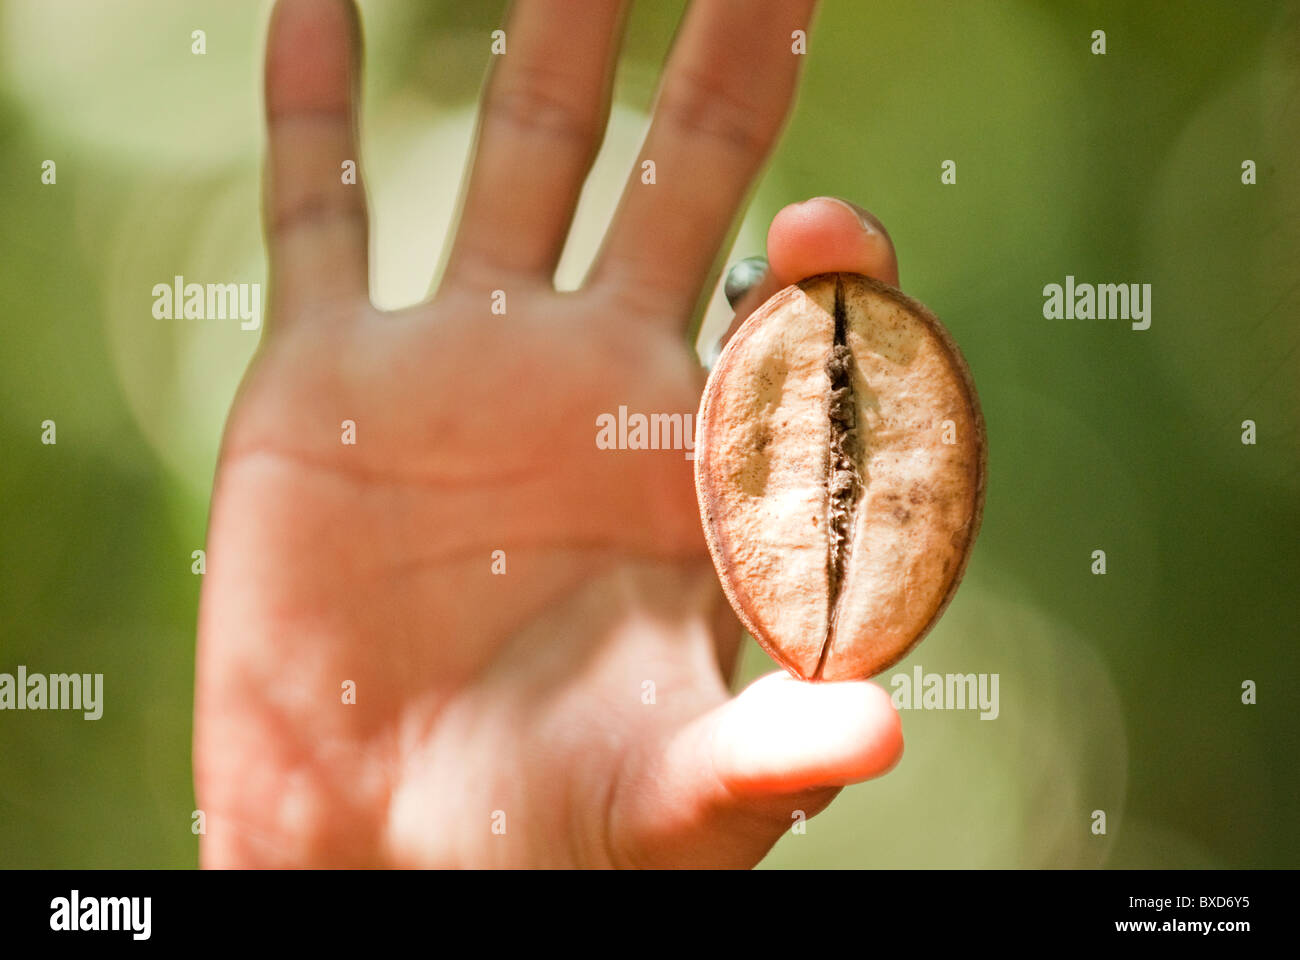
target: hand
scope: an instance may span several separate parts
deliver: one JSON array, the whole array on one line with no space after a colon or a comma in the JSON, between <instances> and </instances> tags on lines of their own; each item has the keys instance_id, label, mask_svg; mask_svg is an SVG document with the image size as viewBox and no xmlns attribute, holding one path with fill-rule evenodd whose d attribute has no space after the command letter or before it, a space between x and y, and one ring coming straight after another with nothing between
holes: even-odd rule
<instances>
[{"instance_id":1,"label":"hand","mask_svg":"<svg viewBox=\"0 0 1300 960\"><path fill-rule=\"evenodd\" d=\"M731 222L781 126L797 80L790 30L808 27L811 2L694 3L677 40L644 154L657 162L657 184L641 184L639 162L583 289L557 294L551 280L582 183L601 137L621 16L618 4L518 4L486 97L473 169L449 264L432 301L388 314L367 299L367 217L362 188L340 183L341 162L360 158L354 131L359 66L357 20L349 2L281 0L272 16L265 77L269 125L266 212L272 283L268 328L229 417L214 490L199 627L194 758L198 801L205 813L204 866L753 866L802 811L811 817L844 785L885 772L901 753L900 720L883 689L868 683L810 685L772 674L730 700L726 684L741 638L704 547L689 463L680 451L598 450L596 417L619 410L694 414L704 378L682 335ZM770 274L742 311L776 288L822 270L855 270L898 282L893 250L882 228L840 202L822 198L783 209L769 233ZM491 290L507 292L507 315L491 314ZM342 421L354 421L356 444L342 443ZM491 572L495 550L505 551L506 574Z\"/></svg>"}]
</instances>

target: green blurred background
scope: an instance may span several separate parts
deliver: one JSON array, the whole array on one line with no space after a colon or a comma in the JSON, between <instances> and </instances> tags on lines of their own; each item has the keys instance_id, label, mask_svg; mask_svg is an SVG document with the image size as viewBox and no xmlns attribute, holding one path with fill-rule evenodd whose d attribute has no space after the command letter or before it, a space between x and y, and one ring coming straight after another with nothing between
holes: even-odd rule
<instances>
[{"instance_id":1,"label":"green blurred background","mask_svg":"<svg viewBox=\"0 0 1300 960\"><path fill-rule=\"evenodd\" d=\"M904 761L887 778L850 789L802 835L786 835L767 866L1300 866L1296 594L1300 579L1300 436L1297 431L1300 291L1300 6L1293 3L867 3L831 0L813 29L798 109L738 232L733 259L761 251L768 219L785 203L819 194L843 195L877 212L899 248L903 287L947 320L976 374L988 423L992 469L983 531L963 589L939 627L897 671L999 673L1001 714L906 711ZM190 750L195 610L199 587L190 552L204 545L207 499L222 421L256 338L229 322L153 322L151 287L178 274L199 280L264 281L259 212L261 54L269 2L6 0L0 4L0 295L5 333L0 353L0 671L104 673L106 712L92 723L73 713L0 712L0 867L195 866ZM363 145L373 208L374 299L389 308L422 298L448 227L500 4L384 2L362 2L368 51ZM576 284L634 157L681 3L639 3L632 16L613 117L560 276ZM1081 281L1153 284L1152 328L1136 333L1124 321L1044 320L1042 287L1070 274ZM750 643L738 684L772 668ZM704 332L725 321L722 297L714 294ZM42 420L57 421L57 446L40 444ZM1089 572L1094 549L1107 551L1107 575ZM1241 444L1242 420L1257 422L1258 444ZM957 162L957 184L940 184L942 161ZM1090 53L1094 29L1106 30L1107 55ZM57 185L41 185L44 160L57 161ZM207 54L191 54L192 30L206 31ZM1258 683L1258 704L1241 704L1244 680ZM1256 161L1258 184L1240 182L1245 159ZM1096 809L1107 811L1107 835L1090 831Z\"/></svg>"}]
</instances>

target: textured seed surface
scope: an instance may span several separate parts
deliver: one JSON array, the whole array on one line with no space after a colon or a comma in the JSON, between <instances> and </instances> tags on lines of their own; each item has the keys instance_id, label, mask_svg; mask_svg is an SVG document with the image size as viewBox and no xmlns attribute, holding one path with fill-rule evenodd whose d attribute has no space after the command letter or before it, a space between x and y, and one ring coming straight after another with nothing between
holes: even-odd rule
<instances>
[{"instance_id":1,"label":"textured seed surface","mask_svg":"<svg viewBox=\"0 0 1300 960\"><path fill-rule=\"evenodd\" d=\"M958 585L980 524L985 480L985 428L969 370L948 333L925 307L882 283L852 273L817 276L781 291L751 315L728 344L708 379L697 423L696 482L706 537L725 591L742 622L771 655L797 676L811 681L867 678L899 661L936 621Z\"/></svg>"}]
</instances>

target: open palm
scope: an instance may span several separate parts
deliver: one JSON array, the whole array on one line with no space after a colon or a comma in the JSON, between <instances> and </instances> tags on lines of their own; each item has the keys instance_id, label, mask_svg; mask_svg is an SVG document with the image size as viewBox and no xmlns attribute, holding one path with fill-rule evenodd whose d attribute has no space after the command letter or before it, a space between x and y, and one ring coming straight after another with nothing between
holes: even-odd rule
<instances>
[{"instance_id":1,"label":"open palm","mask_svg":"<svg viewBox=\"0 0 1300 960\"><path fill-rule=\"evenodd\" d=\"M578 194L603 131L622 5L519 4L488 90L460 226L436 297L408 310L383 314L368 302L364 192L339 177L356 150L357 23L350 3L281 0L273 16L266 63L269 137L267 213L272 275L269 328L229 417L213 499L199 628L195 747L196 792L207 819L204 865L573 866L753 865L797 816L824 808L838 787L888 770L902 749L898 720L884 692L869 683L806 685L775 674L729 700L726 683L740 636L707 557L683 450L600 450L596 418L624 406L639 413L692 414L703 376L682 335L745 192L779 132L796 80L790 31L807 27L811 4L697 2L674 48L643 156L655 158L655 184L643 184L638 166L583 290L558 294L551 282ZM884 231L833 200L787 207L769 235L771 274L747 301L808 274L844 268L898 279Z\"/></svg>"}]
</instances>

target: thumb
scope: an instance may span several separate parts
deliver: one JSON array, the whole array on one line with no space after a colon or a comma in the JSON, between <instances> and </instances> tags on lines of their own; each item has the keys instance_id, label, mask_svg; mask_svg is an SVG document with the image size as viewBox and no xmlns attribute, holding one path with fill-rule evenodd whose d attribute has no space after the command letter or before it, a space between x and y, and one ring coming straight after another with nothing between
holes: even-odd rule
<instances>
[{"instance_id":1,"label":"thumb","mask_svg":"<svg viewBox=\"0 0 1300 960\"><path fill-rule=\"evenodd\" d=\"M902 752L901 720L886 691L870 682L806 683L779 672L762 677L736 697L680 728L642 765L630 768L619 792L618 823L644 847L644 855L629 858L642 865L672 864L709 867L749 867L757 863L797 818L796 810L809 818L826 807L842 786L879 776L895 766Z\"/></svg>"}]
</instances>

